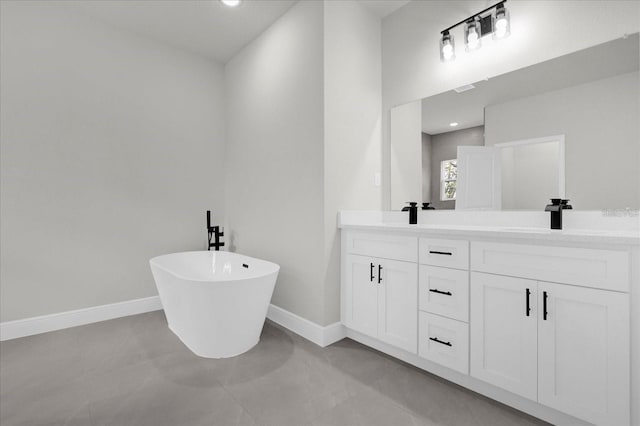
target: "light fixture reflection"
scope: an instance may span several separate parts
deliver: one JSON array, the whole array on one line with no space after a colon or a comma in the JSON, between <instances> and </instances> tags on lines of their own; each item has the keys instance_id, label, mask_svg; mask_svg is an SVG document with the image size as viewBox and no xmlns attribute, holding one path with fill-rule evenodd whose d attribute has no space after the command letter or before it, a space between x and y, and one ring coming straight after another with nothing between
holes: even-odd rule
<instances>
[{"instance_id":1,"label":"light fixture reflection","mask_svg":"<svg viewBox=\"0 0 640 426\"><path fill-rule=\"evenodd\" d=\"M242 0L219 0L225 5L231 7L236 7L240 5L241 1Z\"/></svg>"}]
</instances>

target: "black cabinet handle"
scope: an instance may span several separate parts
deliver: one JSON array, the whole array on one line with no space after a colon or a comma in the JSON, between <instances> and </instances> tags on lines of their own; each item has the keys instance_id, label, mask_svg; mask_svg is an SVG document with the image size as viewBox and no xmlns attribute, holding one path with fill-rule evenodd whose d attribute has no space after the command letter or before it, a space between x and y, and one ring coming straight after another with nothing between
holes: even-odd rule
<instances>
[{"instance_id":1,"label":"black cabinet handle","mask_svg":"<svg viewBox=\"0 0 640 426\"><path fill-rule=\"evenodd\" d=\"M452 344L450 342L446 342L442 341L437 338L433 337L429 337L429 340L435 341L436 342L447 346L452 347Z\"/></svg>"},{"instance_id":2,"label":"black cabinet handle","mask_svg":"<svg viewBox=\"0 0 640 426\"><path fill-rule=\"evenodd\" d=\"M547 320L548 313L547 310L547 304L548 294L545 290L543 293L543 320Z\"/></svg>"},{"instance_id":3,"label":"black cabinet handle","mask_svg":"<svg viewBox=\"0 0 640 426\"><path fill-rule=\"evenodd\" d=\"M526 315L527 317L530 316L530 310L531 312L530 303L530 298L531 292L529 288L527 288L526 291Z\"/></svg>"},{"instance_id":4,"label":"black cabinet handle","mask_svg":"<svg viewBox=\"0 0 640 426\"><path fill-rule=\"evenodd\" d=\"M378 265L378 283L381 283L382 279L382 274L381 274L383 267L380 265Z\"/></svg>"},{"instance_id":5,"label":"black cabinet handle","mask_svg":"<svg viewBox=\"0 0 640 426\"><path fill-rule=\"evenodd\" d=\"M437 289L429 289L430 292L433 292L439 294L450 296L452 295L452 293L448 291L441 291Z\"/></svg>"},{"instance_id":6,"label":"black cabinet handle","mask_svg":"<svg viewBox=\"0 0 640 426\"><path fill-rule=\"evenodd\" d=\"M453 254L450 252L438 251L434 251L430 250L429 253L432 254L447 255L451 256Z\"/></svg>"},{"instance_id":7,"label":"black cabinet handle","mask_svg":"<svg viewBox=\"0 0 640 426\"><path fill-rule=\"evenodd\" d=\"M370 282L373 282L374 276L374 264L372 263L370 263Z\"/></svg>"}]
</instances>

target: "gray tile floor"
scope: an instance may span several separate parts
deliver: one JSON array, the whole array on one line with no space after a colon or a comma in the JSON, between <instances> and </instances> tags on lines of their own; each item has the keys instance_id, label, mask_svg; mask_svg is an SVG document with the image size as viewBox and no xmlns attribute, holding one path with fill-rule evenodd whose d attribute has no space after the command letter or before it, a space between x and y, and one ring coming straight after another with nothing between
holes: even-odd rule
<instances>
[{"instance_id":1,"label":"gray tile floor","mask_svg":"<svg viewBox=\"0 0 640 426\"><path fill-rule=\"evenodd\" d=\"M163 312L159 311L0 343L0 425L162 426L249 425L377 425L386 426L419 425L484 426L544 425L540 421L452 384L348 339L323 349L276 325L266 322L260 343L248 353L231 359L213 360L196 357L168 330Z\"/></svg>"}]
</instances>

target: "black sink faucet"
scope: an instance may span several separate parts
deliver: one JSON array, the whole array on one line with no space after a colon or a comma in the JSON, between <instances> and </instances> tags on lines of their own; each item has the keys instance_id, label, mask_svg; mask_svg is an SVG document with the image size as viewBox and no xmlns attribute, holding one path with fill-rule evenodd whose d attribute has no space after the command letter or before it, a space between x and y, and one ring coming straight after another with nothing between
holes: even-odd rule
<instances>
[{"instance_id":1,"label":"black sink faucet","mask_svg":"<svg viewBox=\"0 0 640 426\"><path fill-rule=\"evenodd\" d=\"M550 220L550 225L551 229L555 229L562 230L562 211L565 209L572 209L572 206L568 204L569 199L552 198L551 201L552 204L548 204L545 208L545 211L549 211L551 213Z\"/></svg>"},{"instance_id":2,"label":"black sink faucet","mask_svg":"<svg viewBox=\"0 0 640 426\"><path fill-rule=\"evenodd\" d=\"M409 224L417 224L417 210L418 212L417 202L406 202L410 205L409 206L405 206L402 210L403 211L409 211Z\"/></svg>"},{"instance_id":3,"label":"black sink faucet","mask_svg":"<svg viewBox=\"0 0 640 426\"><path fill-rule=\"evenodd\" d=\"M214 247L215 251L220 251L218 250L226 244L220 240L224 235L224 230L219 226L211 226L211 212L207 210L207 222L208 242L208 246L207 250L211 250L211 247Z\"/></svg>"}]
</instances>

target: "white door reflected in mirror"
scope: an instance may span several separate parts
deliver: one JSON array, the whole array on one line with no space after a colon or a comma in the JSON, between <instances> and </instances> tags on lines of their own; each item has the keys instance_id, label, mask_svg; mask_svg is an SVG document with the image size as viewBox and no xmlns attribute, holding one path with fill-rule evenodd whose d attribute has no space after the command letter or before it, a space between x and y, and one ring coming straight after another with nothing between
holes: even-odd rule
<instances>
[{"instance_id":1,"label":"white door reflected in mirror","mask_svg":"<svg viewBox=\"0 0 640 426\"><path fill-rule=\"evenodd\" d=\"M481 210L535 210L552 198L565 198L565 158L564 134L546 137L516 141L497 144L492 147L480 147L458 146L458 174L456 210L470 209Z\"/></svg>"},{"instance_id":2,"label":"white door reflected in mirror","mask_svg":"<svg viewBox=\"0 0 640 426\"><path fill-rule=\"evenodd\" d=\"M500 149L495 147L457 146L458 163L457 196L455 210L469 209L476 210L500 210L502 201L501 166Z\"/></svg>"}]
</instances>

